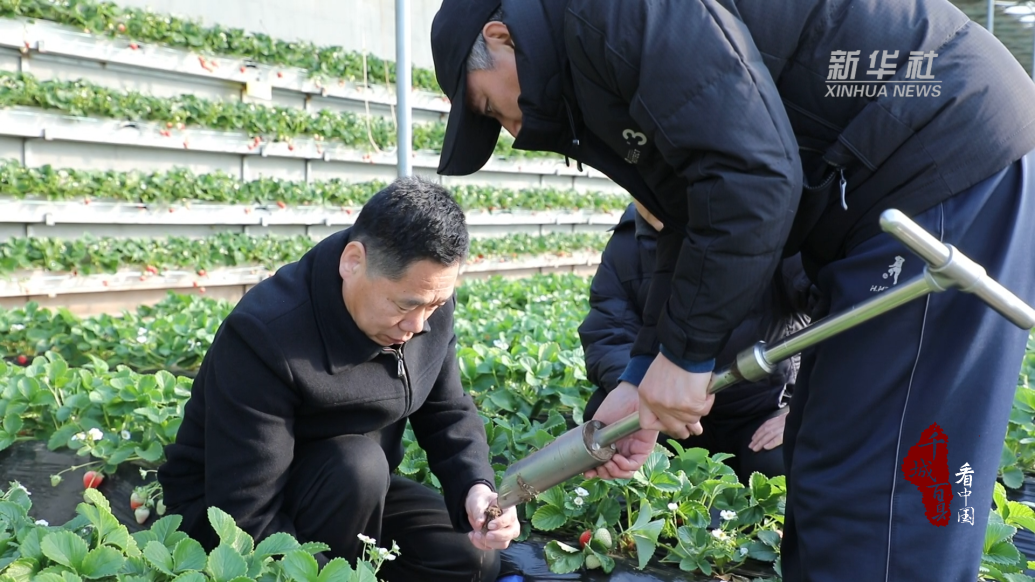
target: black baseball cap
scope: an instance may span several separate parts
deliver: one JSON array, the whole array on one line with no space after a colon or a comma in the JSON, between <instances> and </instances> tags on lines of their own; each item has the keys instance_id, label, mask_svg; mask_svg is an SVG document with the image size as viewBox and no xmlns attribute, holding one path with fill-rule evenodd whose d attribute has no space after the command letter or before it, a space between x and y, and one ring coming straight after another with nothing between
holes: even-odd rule
<instances>
[{"instance_id":1,"label":"black baseball cap","mask_svg":"<svg viewBox=\"0 0 1035 582\"><path fill-rule=\"evenodd\" d=\"M469 175L481 169L493 154L502 126L497 120L471 111L467 105L467 79L466 62L472 47L490 17L501 5L501 0L444 0L432 23L431 40L435 71L439 84L450 100L451 104L438 171L441 175Z\"/></svg>"}]
</instances>

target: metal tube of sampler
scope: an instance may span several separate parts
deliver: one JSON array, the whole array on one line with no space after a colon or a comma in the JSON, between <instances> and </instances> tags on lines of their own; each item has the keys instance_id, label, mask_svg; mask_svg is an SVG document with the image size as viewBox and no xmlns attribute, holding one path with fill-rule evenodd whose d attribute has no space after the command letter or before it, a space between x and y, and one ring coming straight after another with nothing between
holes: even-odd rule
<instances>
[{"instance_id":1,"label":"metal tube of sampler","mask_svg":"<svg viewBox=\"0 0 1035 582\"><path fill-rule=\"evenodd\" d=\"M595 432L604 426L600 421L589 421L582 425L566 432L549 445L509 467L499 486L497 504L503 509L531 500L541 492L585 471L595 468L610 460L616 451L613 446L600 446L595 444Z\"/></svg>"}]
</instances>

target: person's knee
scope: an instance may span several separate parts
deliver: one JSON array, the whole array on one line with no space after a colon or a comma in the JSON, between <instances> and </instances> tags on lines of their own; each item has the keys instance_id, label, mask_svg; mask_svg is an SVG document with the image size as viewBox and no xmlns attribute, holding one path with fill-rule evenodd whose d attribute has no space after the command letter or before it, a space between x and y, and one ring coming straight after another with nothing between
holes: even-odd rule
<instances>
[{"instance_id":1,"label":"person's knee","mask_svg":"<svg viewBox=\"0 0 1035 582\"><path fill-rule=\"evenodd\" d=\"M366 437L358 435L345 435L319 443L317 452L323 459L323 469L330 481L343 492L347 492L352 500L368 499L379 502L384 498L388 491L390 472L387 459L379 444Z\"/></svg>"}]
</instances>

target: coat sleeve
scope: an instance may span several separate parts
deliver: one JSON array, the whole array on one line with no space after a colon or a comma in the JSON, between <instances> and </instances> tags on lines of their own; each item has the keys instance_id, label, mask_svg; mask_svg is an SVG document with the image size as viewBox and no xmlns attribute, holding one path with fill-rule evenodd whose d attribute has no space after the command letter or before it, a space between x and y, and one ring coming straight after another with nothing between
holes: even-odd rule
<instances>
[{"instance_id":1,"label":"coat sleeve","mask_svg":"<svg viewBox=\"0 0 1035 582\"><path fill-rule=\"evenodd\" d=\"M250 315L235 312L229 316L207 355L200 379L204 387L205 423L205 498L208 505L218 507L233 516L242 529L258 540L278 531L296 535L295 527L289 516L282 512L283 490L287 482L294 449L294 412L299 402L293 389L290 369L264 325Z\"/></svg>"},{"instance_id":2,"label":"coat sleeve","mask_svg":"<svg viewBox=\"0 0 1035 582\"><path fill-rule=\"evenodd\" d=\"M620 279L617 266L618 261L639 260L634 231L630 228L616 231L607 244L590 287L590 310L578 330L584 351L587 376L590 382L608 392L618 385L620 376L629 362L631 349L642 326L642 321L632 289Z\"/></svg>"},{"instance_id":3,"label":"coat sleeve","mask_svg":"<svg viewBox=\"0 0 1035 582\"><path fill-rule=\"evenodd\" d=\"M579 51L588 57L579 61L595 69L589 73L629 105L629 114L671 168L689 182L685 193L688 218L671 278L671 288L658 317L656 332L662 349L684 367L713 359L721 350L728 335L746 315L775 271L796 210L801 188L801 170L795 138L774 83L745 25L715 0L656 1L572 0L569 6L567 41L570 54Z\"/></svg>"},{"instance_id":4,"label":"coat sleeve","mask_svg":"<svg viewBox=\"0 0 1035 582\"><path fill-rule=\"evenodd\" d=\"M449 343L441 369L431 393L420 408L409 417L417 441L427 454L430 470L440 479L447 509L455 529L464 532L472 530L464 508L467 493L474 484L483 483L495 491L495 474L489 462L489 451L485 429L472 398L463 390L456 353L456 339L455 334ZM449 324L451 330L453 321L450 317ZM455 307L455 298L450 308Z\"/></svg>"}]
</instances>

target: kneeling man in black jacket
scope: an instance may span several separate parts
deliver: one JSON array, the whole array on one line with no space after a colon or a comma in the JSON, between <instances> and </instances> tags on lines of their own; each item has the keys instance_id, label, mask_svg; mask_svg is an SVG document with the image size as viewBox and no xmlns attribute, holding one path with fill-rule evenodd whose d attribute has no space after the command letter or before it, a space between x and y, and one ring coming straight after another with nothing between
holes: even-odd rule
<instances>
[{"instance_id":1,"label":"kneeling man in black jacket","mask_svg":"<svg viewBox=\"0 0 1035 582\"><path fill-rule=\"evenodd\" d=\"M385 563L378 577L390 581L495 579L499 564L496 550L506 548L521 530L513 507L489 524L487 533L482 533L483 512L496 497L483 424L460 382L453 329L454 286L469 244L463 211L442 187L418 179L401 179L377 194L365 205L354 226L327 238L249 292L225 320L202 364L175 443L167 447L167 463L158 471L168 507L183 516L184 530L211 550L219 542L206 517L207 507L216 506L232 515L243 529L257 540L284 531L303 541L325 542L331 550L316 557L321 563L338 556L354 561L363 552L359 534L374 538L382 548L398 544L402 555ZM401 441L407 419L442 485L444 496L394 473L403 456Z\"/></svg>"}]
</instances>

